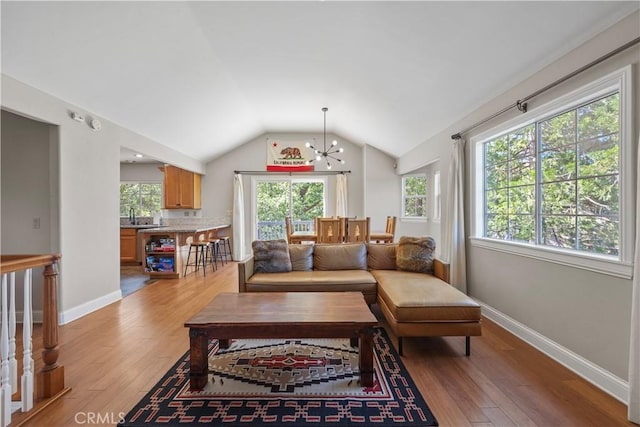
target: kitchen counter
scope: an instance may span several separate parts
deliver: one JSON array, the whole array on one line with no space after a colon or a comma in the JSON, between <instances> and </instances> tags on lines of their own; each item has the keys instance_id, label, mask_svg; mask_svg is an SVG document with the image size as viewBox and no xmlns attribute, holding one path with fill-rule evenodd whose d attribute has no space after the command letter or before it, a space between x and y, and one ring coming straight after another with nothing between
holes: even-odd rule
<instances>
[{"instance_id":1,"label":"kitchen counter","mask_svg":"<svg viewBox=\"0 0 640 427\"><path fill-rule=\"evenodd\" d=\"M208 231L224 229L224 228L228 228L231 226L228 224L222 224L220 225L189 225L167 226L155 226L155 228L149 228L144 230L144 232L151 232L184 233L200 233Z\"/></svg>"},{"instance_id":2,"label":"kitchen counter","mask_svg":"<svg viewBox=\"0 0 640 427\"><path fill-rule=\"evenodd\" d=\"M161 227L157 224L138 224L134 225L121 225L120 228L129 228L142 229L157 228Z\"/></svg>"},{"instance_id":3,"label":"kitchen counter","mask_svg":"<svg viewBox=\"0 0 640 427\"><path fill-rule=\"evenodd\" d=\"M207 236L212 232L217 236L229 236L231 225L227 224L200 224L196 225L176 225L148 228L141 228L137 231L138 236L142 236L141 253L146 254L143 258L143 266L150 276L157 278L177 278L183 270L185 253L183 251L186 247L188 238L192 237L197 241L201 235ZM159 262L167 262L168 258L173 259L173 266L161 271L150 271L149 266L149 257L152 263ZM169 250L153 250L149 251L147 247L149 242L163 242L174 247Z\"/></svg>"}]
</instances>

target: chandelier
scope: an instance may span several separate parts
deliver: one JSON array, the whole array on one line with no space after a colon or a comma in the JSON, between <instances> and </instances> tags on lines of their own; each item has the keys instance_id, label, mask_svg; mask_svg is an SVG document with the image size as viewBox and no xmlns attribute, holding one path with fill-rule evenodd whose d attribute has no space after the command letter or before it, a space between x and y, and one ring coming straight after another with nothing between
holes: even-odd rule
<instances>
[{"instance_id":1,"label":"chandelier","mask_svg":"<svg viewBox=\"0 0 640 427\"><path fill-rule=\"evenodd\" d=\"M334 139L328 149L327 148L326 119L327 107L323 107L322 110L324 114L323 150L316 149L311 143L307 142L305 144L306 147L314 150L316 155L315 159L308 160L305 164L309 165L316 161L326 161L326 167L329 171L332 167L330 161L332 159L344 165L345 161L336 157L335 158L335 154L344 152L344 148L337 148L338 141Z\"/></svg>"}]
</instances>

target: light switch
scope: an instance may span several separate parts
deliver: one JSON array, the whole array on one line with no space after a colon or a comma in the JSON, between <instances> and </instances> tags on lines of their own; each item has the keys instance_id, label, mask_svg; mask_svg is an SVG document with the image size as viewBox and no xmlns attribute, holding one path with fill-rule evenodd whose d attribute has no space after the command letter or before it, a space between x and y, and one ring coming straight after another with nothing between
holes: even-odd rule
<instances>
[{"instance_id":1,"label":"light switch","mask_svg":"<svg viewBox=\"0 0 640 427\"><path fill-rule=\"evenodd\" d=\"M40 229L40 218L34 218L33 221L33 229Z\"/></svg>"}]
</instances>

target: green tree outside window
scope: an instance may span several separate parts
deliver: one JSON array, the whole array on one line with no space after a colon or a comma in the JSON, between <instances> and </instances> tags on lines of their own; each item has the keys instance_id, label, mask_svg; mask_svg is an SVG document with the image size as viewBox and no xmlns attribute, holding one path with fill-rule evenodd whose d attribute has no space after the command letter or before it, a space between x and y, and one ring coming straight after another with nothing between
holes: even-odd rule
<instances>
[{"instance_id":1,"label":"green tree outside window","mask_svg":"<svg viewBox=\"0 0 640 427\"><path fill-rule=\"evenodd\" d=\"M417 175L412 175L403 177L403 217L426 218L427 214L427 181L426 174L421 174Z\"/></svg>"},{"instance_id":2,"label":"green tree outside window","mask_svg":"<svg viewBox=\"0 0 640 427\"><path fill-rule=\"evenodd\" d=\"M484 237L516 241L616 256L619 254L620 240L619 222L620 206L620 167L619 162L620 142L620 98L616 92L494 138L484 143Z\"/></svg>"},{"instance_id":3,"label":"green tree outside window","mask_svg":"<svg viewBox=\"0 0 640 427\"><path fill-rule=\"evenodd\" d=\"M136 216L152 216L158 213L162 208L162 184L158 183L120 183L120 216L124 217L128 216L131 208L133 208Z\"/></svg>"}]
</instances>

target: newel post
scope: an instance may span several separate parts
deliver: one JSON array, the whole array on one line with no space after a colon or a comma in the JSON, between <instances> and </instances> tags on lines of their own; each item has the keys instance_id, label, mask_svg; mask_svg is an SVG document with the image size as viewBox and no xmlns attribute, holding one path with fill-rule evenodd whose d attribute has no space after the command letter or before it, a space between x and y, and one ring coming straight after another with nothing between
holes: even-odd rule
<instances>
[{"instance_id":1,"label":"newel post","mask_svg":"<svg viewBox=\"0 0 640 427\"><path fill-rule=\"evenodd\" d=\"M58 364L59 349L58 348L58 318L57 287L57 275L56 260L54 259L51 264L46 265L44 271L44 287L43 291L44 295L43 310L43 347L42 358L45 366L37 373L37 396L39 399L53 397L64 389L64 367Z\"/></svg>"}]
</instances>

